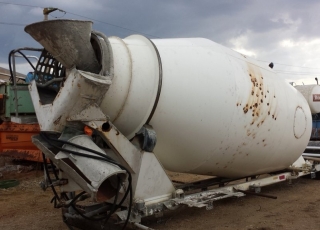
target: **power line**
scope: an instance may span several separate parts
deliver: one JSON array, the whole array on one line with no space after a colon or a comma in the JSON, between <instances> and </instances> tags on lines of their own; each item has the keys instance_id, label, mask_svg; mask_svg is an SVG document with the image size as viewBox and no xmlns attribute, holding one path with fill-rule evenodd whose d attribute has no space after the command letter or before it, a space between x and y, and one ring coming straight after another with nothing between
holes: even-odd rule
<instances>
[{"instance_id":1,"label":"power line","mask_svg":"<svg viewBox=\"0 0 320 230\"><path fill-rule=\"evenodd\" d=\"M1 2L0 3L1 4L11 5L20 6L26 7L37 8L42 8L42 7L31 5L21 4L15 3Z\"/></svg>"},{"instance_id":2,"label":"power line","mask_svg":"<svg viewBox=\"0 0 320 230\"><path fill-rule=\"evenodd\" d=\"M307 72L293 71L278 70L274 70L278 73L292 73L307 74L317 74L319 73L311 72Z\"/></svg>"},{"instance_id":3,"label":"power line","mask_svg":"<svg viewBox=\"0 0 320 230\"><path fill-rule=\"evenodd\" d=\"M320 68L311 67L297 66L286 64L277 63L273 62L274 64L279 65L287 66L299 68L314 69L320 69ZM270 63L270 61L258 60L257 61L263 62Z\"/></svg>"},{"instance_id":4,"label":"power line","mask_svg":"<svg viewBox=\"0 0 320 230\"><path fill-rule=\"evenodd\" d=\"M66 13L76 16L77 16L88 19L94 21L98 22L112 26L116 27L130 31L135 32L146 35L151 37L160 38L160 37L153 35L145 33L143 33L139 31L135 30L120 26L113 24L98 20L88 17L73 13L66 11Z\"/></svg>"},{"instance_id":5,"label":"power line","mask_svg":"<svg viewBox=\"0 0 320 230\"><path fill-rule=\"evenodd\" d=\"M160 38L160 37L153 35L145 33L135 30L124 27L110 23L102 21L92 18L81 15L66 11L62 10L59 10L69 14L80 17L90 20L108 25L115 27L133 32L134 32L149 36L151 37ZM2 2L0 0L0 4L12 5L19 6L35 8L39 8L43 9L43 7L33 5L23 4L14 3ZM300 66L296 66L287 64L277 63L273 63L277 65L288 66L297 68L314 69L320 69L320 68L310 67ZM26 26L25 24L13 23L0 22L0 24L18 26ZM268 63L270 63L270 61L258 60L257 61ZM298 75L305 75L303 74L295 74ZM283 73L286 74L290 74L288 73ZM308 73L304 74L307 75L307 74Z\"/></svg>"},{"instance_id":6,"label":"power line","mask_svg":"<svg viewBox=\"0 0 320 230\"><path fill-rule=\"evenodd\" d=\"M304 75L315 76L319 76L320 74L320 73L306 73L292 72L291 73L289 72L285 73L287 72L280 72L274 71L279 74L292 75Z\"/></svg>"},{"instance_id":7,"label":"power line","mask_svg":"<svg viewBox=\"0 0 320 230\"><path fill-rule=\"evenodd\" d=\"M26 24L12 23L4 22L0 22L0 24L6 25L17 26L26 26Z\"/></svg>"},{"instance_id":8,"label":"power line","mask_svg":"<svg viewBox=\"0 0 320 230\"><path fill-rule=\"evenodd\" d=\"M153 35L145 33L135 30L124 27L110 23L102 21L92 18L81 15L66 11L63 12L65 12L72 15L84 18L97 22L105 24L122 29L137 33L149 36L150 37L160 38L160 37ZM43 8L43 7L31 5L22 4L12 3L4 2L0 2L0 4L12 5L19 6L35 8Z\"/></svg>"}]
</instances>

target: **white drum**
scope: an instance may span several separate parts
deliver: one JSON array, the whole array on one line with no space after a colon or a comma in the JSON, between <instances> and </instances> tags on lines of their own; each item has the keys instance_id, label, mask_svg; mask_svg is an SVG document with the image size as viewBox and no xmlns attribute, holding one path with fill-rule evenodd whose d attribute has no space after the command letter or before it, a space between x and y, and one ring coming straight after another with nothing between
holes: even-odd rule
<instances>
[{"instance_id":1,"label":"white drum","mask_svg":"<svg viewBox=\"0 0 320 230\"><path fill-rule=\"evenodd\" d=\"M254 60L206 39L199 38L181 39L162 39L150 40L138 34L122 39L114 37L109 38L113 50L114 68L114 76L112 84L101 105L102 110L108 115L117 128L130 139L146 123L151 124L157 133L157 144L154 152L166 169L174 171L229 177L241 177L284 169L294 162L302 153L309 140L312 126L310 109L304 97L295 89L266 65L262 66Z\"/></svg>"}]
</instances>

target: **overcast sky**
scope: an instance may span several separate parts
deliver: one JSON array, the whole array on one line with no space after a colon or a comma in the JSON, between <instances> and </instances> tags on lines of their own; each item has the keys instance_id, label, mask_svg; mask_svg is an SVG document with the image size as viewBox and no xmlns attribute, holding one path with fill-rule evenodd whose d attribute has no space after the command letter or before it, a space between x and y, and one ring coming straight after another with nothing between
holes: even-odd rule
<instances>
[{"instance_id":1,"label":"overcast sky","mask_svg":"<svg viewBox=\"0 0 320 230\"><path fill-rule=\"evenodd\" d=\"M104 33L108 36L118 36L122 38L132 34L143 34L150 38L204 37L259 60L276 63L274 69L282 73L280 76L299 83L303 82L306 84L315 83L314 78L320 76L320 19L319 15L320 9L320 1L314 0L221 0L161 0L57 0L53 1L43 0L8 0L0 3L0 66L8 68L7 57L10 50L20 47L41 47L24 30L24 25L43 20L42 7L56 7L67 12L65 13L57 11L49 15L49 19L59 18L88 20L84 17L93 19L93 28ZM18 69L21 73L29 71L24 65L20 64Z\"/></svg>"}]
</instances>

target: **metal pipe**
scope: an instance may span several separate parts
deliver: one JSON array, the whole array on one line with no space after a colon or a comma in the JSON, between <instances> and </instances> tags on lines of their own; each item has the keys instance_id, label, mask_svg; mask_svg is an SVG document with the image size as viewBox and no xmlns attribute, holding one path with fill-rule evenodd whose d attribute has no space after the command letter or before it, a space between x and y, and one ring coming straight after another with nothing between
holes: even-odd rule
<instances>
[{"instance_id":1,"label":"metal pipe","mask_svg":"<svg viewBox=\"0 0 320 230\"><path fill-rule=\"evenodd\" d=\"M320 150L320 146L307 146L306 149L311 150Z\"/></svg>"},{"instance_id":2,"label":"metal pipe","mask_svg":"<svg viewBox=\"0 0 320 230\"><path fill-rule=\"evenodd\" d=\"M320 154L312 153L303 153L302 156L307 156L316 157L320 157Z\"/></svg>"},{"instance_id":3,"label":"metal pipe","mask_svg":"<svg viewBox=\"0 0 320 230\"><path fill-rule=\"evenodd\" d=\"M13 89L14 93L15 109L15 116L18 117L18 99L16 85L16 74L15 61L15 57L14 53L11 55L13 67L13 85L14 83Z\"/></svg>"},{"instance_id":4,"label":"metal pipe","mask_svg":"<svg viewBox=\"0 0 320 230\"><path fill-rule=\"evenodd\" d=\"M60 82L64 80L63 78L53 78L53 79L49 81L44 84L41 84L37 83L37 87L41 87L42 88L47 86L54 82Z\"/></svg>"},{"instance_id":5,"label":"metal pipe","mask_svg":"<svg viewBox=\"0 0 320 230\"><path fill-rule=\"evenodd\" d=\"M44 48L37 48L27 47L23 47L21 48L15 49L13 52L15 53L22 50L37 51L41 52L43 49Z\"/></svg>"},{"instance_id":6,"label":"metal pipe","mask_svg":"<svg viewBox=\"0 0 320 230\"><path fill-rule=\"evenodd\" d=\"M26 48L21 48L14 50L14 51L11 55L12 62L13 68L13 76L12 82L13 80L13 86L12 88L14 92L15 109L15 116L18 117L18 100L16 84L16 74L15 57L16 57L15 53L21 50L25 50L38 51L42 51L42 49L38 49L25 47Z\"/></svg>"},{"instance_id":7,"label":"metal pipe","mask_svg":"<svg viewBox=\"0 0 320 230\"><path fill-rule=\"evenodd\" d=\"M37 60L38 62L39 58L36 56L30 55L26 55L27 58L32 58ZM23 56L19 54L15 54L15 57L23 57Z\"/></svg>"},{"instance_id":8,"label":"metal pipe","mask_svg":"<svg viewBox=\"0 0 320 230\"><path fill-rule=\"evenodd\" d=\"M305 172L311 171L309 169L305 168L290 167L288 168L287 169L287 170L291 170L295 172L302 172L300 171Z\"/></svg>"},{"instance_id":9,"label":"metal pipe","mask_svg":"<svg viewBox=\"0 0 320 230\"><path fill-rule=\"evenodd\" d=\"M264 197L273 199L277 199L277 196L269 195L267 194L257 193L249 191L237 189L235 189L236 191L241 192L248 195L252 195Z\"/></svg>"},{"instance_id":10,"label":"metal pipe","mask_svg":"<svg viewBox=\"0 0 320 230\"><path fill-rule=\"evenodd\" d=\"M286 169L289 170L296 172L301 172L301 171L305 172L309 172L310 170L307 168L300 168L294 167L290 167Z\"/></svg>"}]
</instances>

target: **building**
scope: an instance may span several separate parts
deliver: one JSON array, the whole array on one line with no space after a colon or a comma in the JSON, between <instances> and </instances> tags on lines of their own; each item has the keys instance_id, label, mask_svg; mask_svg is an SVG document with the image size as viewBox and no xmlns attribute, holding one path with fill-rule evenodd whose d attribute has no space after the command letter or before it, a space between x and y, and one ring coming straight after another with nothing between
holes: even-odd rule
<instances>
[{"instance_id":1,"label":"building","mask_svg":"<svg viewBox=\"0 0 320 230\"><path fill-rule=\"evenodd\" d=\"M7 69L0 67L0 79L5 81L9 82L10 75L10 71ZM25 75L20 73L17 73L18 78L19 76L20 81L25 78Z\"/></svg>"}]
</instances>

